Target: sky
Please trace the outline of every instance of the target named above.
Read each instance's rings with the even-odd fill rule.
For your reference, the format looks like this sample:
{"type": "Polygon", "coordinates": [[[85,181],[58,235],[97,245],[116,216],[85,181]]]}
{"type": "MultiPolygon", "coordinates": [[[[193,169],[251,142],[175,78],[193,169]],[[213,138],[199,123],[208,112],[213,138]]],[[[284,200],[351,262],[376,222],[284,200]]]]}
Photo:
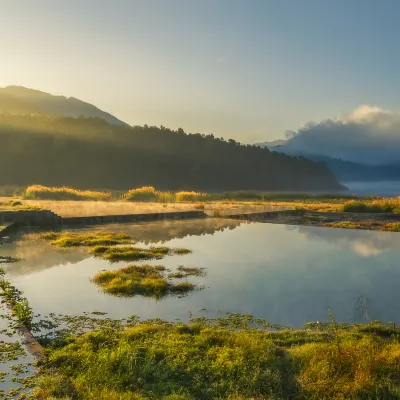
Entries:
{"type": "Polygon", "coordinates": [[[132,125],[162,125],[176,129],[181,127],[188,132],[213,133],[216,137],[233,138],[246,144],[283,138],[286,131],[295,131],[306,123],[339,116],[366,104],[392,110],[400,110],[400,53],[398,42],[400,35],[400,1],[391,0],[92,0],[0,0],[0,86],[21,85],[59,95],[72,96],[96,105],[132,125]]]}

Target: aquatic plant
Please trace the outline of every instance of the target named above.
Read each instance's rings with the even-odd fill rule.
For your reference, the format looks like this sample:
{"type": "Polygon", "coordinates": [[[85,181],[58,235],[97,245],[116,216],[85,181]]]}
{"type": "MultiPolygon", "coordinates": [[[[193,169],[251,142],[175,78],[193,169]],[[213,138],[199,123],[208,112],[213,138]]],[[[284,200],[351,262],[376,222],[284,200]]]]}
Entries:
{"type": "Polygon", "coordinates": [[[132,265],[127,267],[109,271],[104,271],[100,272],[93,277],[92,281],[101,287],[105,292],[116,295],[125,296],[131,296],[140,295],[148,297],[160,298],[170,294],[177,293],[183,294],[195,289],[195,285],[188,282],[173,283],[167,280],[165,274],[165,267],[161,266],[145,265],[132,265]]]}
{"type": "Polygon", "coordinates": [[[0,288],[3,292],[0,292],[0,296],[5,300],[12,310],[13,313],[18,320],[29,329],[30,329],[32,325],[33,313],[28,301],[25,297],[23,297],[21,292],[13,286],[10,282],[5,279],[5,269],[0,267],[0,288]]]}
{"type": "Polygon", "coordinates": [[[60,247],[72,247],[87,246],[89,247],[103,245],[117,245],[130,243],[134,243],[134,240],[128,235],[120,233],[97,231],[82,233],[69,231],[65,232],[47,232],[39,235],[38,238],[51,241],[51,244],[60,247]]]}
{"type": "Polygon", "coordinates": [[[92,200],[103,201],[110,200],[111,196],[111,192],[103,192],[87,190],[80,190],[72,188],[66,187],[48,187],[40,185],[32,185],[27,187],[23,196],[25,198],[29,199],[52,200],[92,200]]]}
{"type": "Polygon", "coordinates": [[[134,261],[141,260],[160,259],[167,255],[171,255],[176,254],[181,255],[186,254],[192,252],[188,249],[173,249],[163,246],[155,246],[147,248],[143,248],[131,246],[94,246],[88,251],[95,256],[111,261],[126,260],[134,261]]]}

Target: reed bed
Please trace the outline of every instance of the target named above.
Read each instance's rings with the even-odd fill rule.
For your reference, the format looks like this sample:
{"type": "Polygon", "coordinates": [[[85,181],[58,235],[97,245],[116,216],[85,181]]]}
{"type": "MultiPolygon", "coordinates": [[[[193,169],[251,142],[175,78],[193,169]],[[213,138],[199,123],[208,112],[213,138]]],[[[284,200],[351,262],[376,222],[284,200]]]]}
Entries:
{"type": "Polygon", "coordinates": [[[27,187],[23,196],[24,198],[29,199],[52,200],[90,200],[105,201],[111,199],[111,192],[105,192],[86,190],[80,190],[68,187],[48,187],[40,185],[33,185],[27,187]]]}

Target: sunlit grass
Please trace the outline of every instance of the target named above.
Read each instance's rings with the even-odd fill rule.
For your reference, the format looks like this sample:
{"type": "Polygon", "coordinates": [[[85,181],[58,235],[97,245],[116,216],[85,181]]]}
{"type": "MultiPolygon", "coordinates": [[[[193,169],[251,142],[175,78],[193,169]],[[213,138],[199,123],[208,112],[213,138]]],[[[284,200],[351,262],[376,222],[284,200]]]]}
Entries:
{"type": "Polygon", "coordinates": [[[147,297],[161,298],[170,294],[183,294],[195,289],[195,285],[189,282],[182,282],[174,283],[167,279],[165,267],[161,266],[145,265],[133,265],[127,267],[109,271],[104,271],[100,272],[93,277],[93,282],[100,286],[105,292],[116,295],[125,296],[130,296],[141,295],[147,297]]]}
{"type": "Polygon", "coordinates": [[[65,187],[48,187],[40,185],[33,185],[27,187],[23,196],[28,199],[55,200],[108,200],[112,197],[110,192],[102,192],[87,190],[78,190],[73,188],[65,187]]]}
{"type": "Polygon", "coordinates": [[[118,245],[130,243],[134,243],[133,239],[129,235],[118,233],[97,231],[99,232],[77,233],[79,232],[50,232],[39,234],[39,238],[50,241],[51,244],[60,247],[73,247],[86,246],[90,247],[104,245],[118,245]]]}
{"type": "Polygon", "coordinates": [[[180,249],[182,248],[174,249],[163,246],[154,246],[147,248],[143,248],[131,246],[114,246],[101,245],[92,247],[89,251],[92,255],[111,261],[117,261],[121,260],[130,261],[160,259],[167,255],[173,255],[175,254],[180,255],[187,254],[191,252],[189,249],[180,249]]]}
{"type": "MultiPolygon", "coordinates": [[[[139,323],[135,320],[127,325],[107,322],[105,326],[95,331],[73,335],[51,347],[52,341],[46,341],[46,356],[41,368],[41,376],[35,394],[35,399],[42,400],[51,398],[118,399],[234,399],[303,400],[338,399],[394,399],[399,397],[400,367],[400,330],[392,326],[373,323],[367,325],[329,324],[308,324],[306,329],[287,329],[269,330],[270,324],[252,317],[232,314],[225,318],[194,318],[187,324],[180,322],[173,323],[156,320],[139,323]]],[[[75,326],[79,325],[75,318],[71,323],[75,326]]]]}

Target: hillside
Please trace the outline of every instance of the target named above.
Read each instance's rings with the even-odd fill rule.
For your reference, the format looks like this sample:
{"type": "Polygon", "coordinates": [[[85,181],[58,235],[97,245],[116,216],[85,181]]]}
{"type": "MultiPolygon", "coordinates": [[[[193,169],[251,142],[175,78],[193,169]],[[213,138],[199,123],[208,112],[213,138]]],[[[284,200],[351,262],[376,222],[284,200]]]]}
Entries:
{"type": "Polygon", "coordinates": [[[19,86],[9,86],[4,88],[0,88],[0,114],[10,114],[14,115],[33,114],[38,114],[50,116],[64,116],[77,117],[81,116],[101,118],[112,124],[124,125],[126,124],[112,115],[90,104],[74,98],[67,98],[63,96],[56,96],[43,92],[19,86]]]}
{"type": "Polygon", "coordinates": [[[152,185],[165,190],[188,189],[214,191],[247,189],[260,190],[297,190],[330,191],[343,189],[325,165],[301,158],[296,158],[248,145],[241,145],[233,140],[225,141],[211,135],[187,134],[181,129],[174,131],[164,128],[114,125],[98,118],[45,117],[38,115],[26,115],[22,116],[4,115],[0,117],[0,148],[5,149],[0,158],[0,184],[28,185],[35,183],[47,185],[68,185],[76,187],[122,189],[146,185],[152,185]]]}

